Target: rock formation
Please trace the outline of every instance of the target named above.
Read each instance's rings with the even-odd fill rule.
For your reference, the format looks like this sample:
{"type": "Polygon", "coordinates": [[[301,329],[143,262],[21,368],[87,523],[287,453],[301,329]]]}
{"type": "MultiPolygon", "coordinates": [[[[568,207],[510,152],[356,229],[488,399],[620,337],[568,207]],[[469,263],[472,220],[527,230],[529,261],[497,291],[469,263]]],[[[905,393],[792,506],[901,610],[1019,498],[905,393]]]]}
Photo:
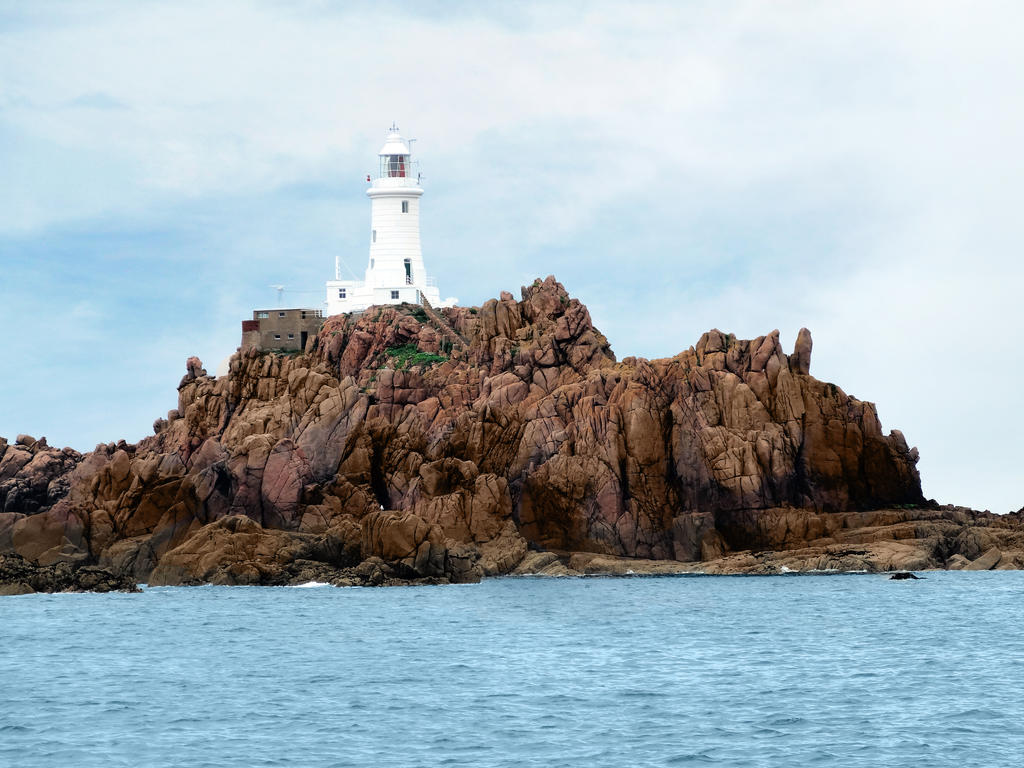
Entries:
{"type": "Polygon", "coordinates": [[[104,592],[116,591],[139,592],[135,579],[99,567],[86,565],[82,566],[69,562],[58,562],[48,565],[41,565],[33,563],[14,553],[0,554],[0,596],[30,594],[36,592],[77,592],[81,591],[104,592]]]}
{"type": "Polygon", "coordinates": [[[22,436],[12,446],[0,440],[0,547],[38,563],[94,564],[150,583],[375,583],[466,581],[519,571],[622,572],[628,566],[730,572],[830,569],[1024,566],[1024,527],[1019,514],[1002,517],[926,503],[915,466],[918,456],[897,430],[884,434],[873,406],[810,376],[811,333],[801,329],[792,355],[782,351],[778,330],[749,341],[713,329],[673,359],[616,358],[584,306],[551,277],[523,288],[519,302],[507,291],[478,308],[375,307],[357,316],[332,316],[302,354],[236,353],[227,376],[213,379],[196,358],[189,358],[175,409],[154,423],[154,435],[134,444],[101,445],[85,456],[22,436]]]}

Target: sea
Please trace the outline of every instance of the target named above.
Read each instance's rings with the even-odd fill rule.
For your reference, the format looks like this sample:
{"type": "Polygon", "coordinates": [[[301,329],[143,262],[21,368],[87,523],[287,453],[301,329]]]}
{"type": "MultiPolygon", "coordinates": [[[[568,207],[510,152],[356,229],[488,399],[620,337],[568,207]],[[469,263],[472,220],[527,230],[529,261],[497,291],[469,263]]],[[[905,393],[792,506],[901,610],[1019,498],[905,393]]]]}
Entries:
{"type": "Polygon", "coordinates": [[[504,578],[473,585],[342,589],[315,584],[289,588],[229,587],[147,588],[140,594],[61,594],[0,597],[0,766],[99,768],[118,766],[188,767],[538,766],[829,766],[998,768],[1024,765],[1024,572],[939,572],[900,582],[875,574],[755,577],[576,578],[504,578]]]}

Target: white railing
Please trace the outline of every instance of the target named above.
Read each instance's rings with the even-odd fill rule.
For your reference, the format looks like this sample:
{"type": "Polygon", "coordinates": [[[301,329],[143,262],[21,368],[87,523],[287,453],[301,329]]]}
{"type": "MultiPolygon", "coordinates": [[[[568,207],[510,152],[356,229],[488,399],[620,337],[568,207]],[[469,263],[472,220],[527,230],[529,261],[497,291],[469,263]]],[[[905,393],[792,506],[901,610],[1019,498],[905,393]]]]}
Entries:
{"type": "Polygon", "coordinates": [[[417,177],[386,177],[373,179],[371,187],[375,189],[390,188],[419,188],[419,183],[417,177]]]}

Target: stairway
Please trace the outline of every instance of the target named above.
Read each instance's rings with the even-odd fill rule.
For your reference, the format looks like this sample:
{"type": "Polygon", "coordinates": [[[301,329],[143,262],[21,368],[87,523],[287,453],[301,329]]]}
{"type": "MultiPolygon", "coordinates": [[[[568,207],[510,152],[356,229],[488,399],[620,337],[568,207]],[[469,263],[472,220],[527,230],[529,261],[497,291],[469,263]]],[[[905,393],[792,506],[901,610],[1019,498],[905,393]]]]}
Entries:
{"type": "Polygon", "coordinates": [[[468,349],[469,345],[469,341],[455,330],[443,315],[433,308],[425,297],[420,292],[420,303],[429,319],[437,330],[441,333],[442,337],[448,340],[452,345],[453,352],[456,348],[463,349],[468,349]]]}

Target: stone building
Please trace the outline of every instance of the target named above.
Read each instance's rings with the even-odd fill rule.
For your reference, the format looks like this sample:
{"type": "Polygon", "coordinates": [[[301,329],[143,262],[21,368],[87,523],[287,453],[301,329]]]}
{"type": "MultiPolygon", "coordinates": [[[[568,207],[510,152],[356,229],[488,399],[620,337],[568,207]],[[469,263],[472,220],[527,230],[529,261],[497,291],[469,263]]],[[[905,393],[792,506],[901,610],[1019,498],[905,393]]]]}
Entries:
{"type": "Polygon", "coordinates": [[[279,351],[301,351],[305,349],[308,339],[318,332],[324,321],[323,311],[318,309],[291,308],[293,309],[267,309],[254,311],[252,320],[242,321],[242,351],[252,348],[279,351]]]}

